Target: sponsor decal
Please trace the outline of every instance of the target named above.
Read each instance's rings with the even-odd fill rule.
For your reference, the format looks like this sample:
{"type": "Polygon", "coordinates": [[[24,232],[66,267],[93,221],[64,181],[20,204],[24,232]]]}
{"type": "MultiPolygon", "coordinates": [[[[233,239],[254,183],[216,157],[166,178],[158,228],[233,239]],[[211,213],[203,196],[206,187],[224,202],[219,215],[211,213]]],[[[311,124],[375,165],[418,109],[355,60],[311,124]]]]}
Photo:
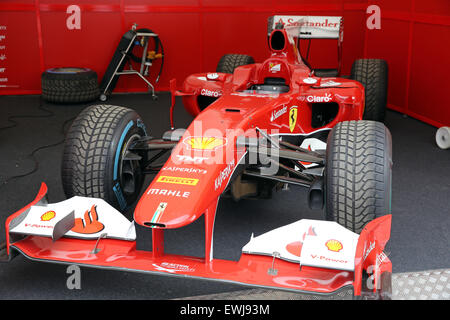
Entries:
{"type": "Polygon", "coordinates": [[[157,223],[162,214],[165,210],[166,209],[168,204],[165,202],[161,202],[158,206],[151,220],[151,223],[157,223]]]}
{"type": "Polygon", "coordinates": [[[200,93],[200,94],[204,96],[215,97],[219,97],[223,94],[219,91],[217,91],[206,89],[202,89],[200,93]]]}
{"type": "Polygon", "coordinates": [[[276,64],[272,62],[270,62],[269,65],[269,71],[273,73],[279,72],[281,69],[281,65],[280,63],[276,64]]]}
{"type": "Polygon", "coordinates": [[[175,197],[180,198],[189,198],[190,194],[190,192],[188,192],[177,190],[173,190],[154,188],[152,188],[147,191],[148,196],[149,195],[159,195],[175,197]]]}
{"type": "Polygon", "coordinates": [[[331,94],[325,93],[325,95],[323,96],[307,96],[307,99],[306,97],[307,102],[327,102],[331,101],[331,94]]]}
{"type": "Polygon", "coordinates": [[[227,166],[227,167],[220,172],[218,176],[215,180],[215,190],[219,189],[224,181],[229,177],[231,173],[233,168],[235,167],[235,163],[234,158],[227,166]]]}
{"type": "Polygon", "coordinates": [[[313,227],[311,225],[306,233],[305,231],[302,237],[302,241],[298,241],[290,243],[286,245],[286,250],[293,255],[296,256],[300,257],[301,253],[302,246],[306,236],[317,236],[317,235],[313,227]]]}
{"type": "Polygon", "coordinates": [[[177,158],[182,162],[188,163],[201,164],[203,161],[209,159],[206,157],[202,157],[196,156],[192,157],[187,155],[176,155],[177,158]]]}
{"type": "MultiPolygon", "coordinates": [[[[208,170],[196,168],[177,167],[164,167],[160,170],[162,171],[166,171],[177,172],[185,173],[202,174],[206,174],[208,170]]],[[[205,159],[207,158],[203,158],[201,159],[205,159]]]]}
{"type": "Polygon", "coordinates": [[[376,261],[376,265],[378,266],[382,264],[388,257],[387,256],[384,252],[381,252],[378,256],[377,254],[376,261]]]}
{"type": "Polygon", "coordinates": [[[281,109],[272,111],[270,119],[270,121],[273,121],[280,117],[282,115],[286,113],[287,111],[287,106],[283,106],[281,109]]]}
{"type": "Polygon", "coordinates": [[[152,266],[156,268],[157,271],[161,271],[170,273],[183,272],[193,272],[196,270],[195,269],[189,266],[180,264],[164,262],[159,265],[157,264],[152,264],[152,266]]]}
{"type": "Polygon", "coordinates": [[[314,84],[318,81],[316,79],[312,78],[307,78],[303,79],[303,82],[307,84],[314,84]]]}
{"type": "Polygon", "coordinates": [[[289,128],[291,132],[293,132],[295,128],[297,121],[297,106],[291,106],[289,112],[289,128]]]}
{"type": "Polygon", "coordinates": [[[226,145],[227,141],[226,138],[214,137],[188,137],[183,140],[183,141],[190,149],[195,150],[211,150],[211,151],[223,146],[226,145]]]}
{"type": "Polygon", "coordinates": [[[56,215],[55,211],[48,211],[46,212],[42,215],[40,219],[42,220],[40,221],[49,221],[53,219],[56,215]]]}
{"type": "Polygon", "coordinates": [[[368,247],[365,251],[363,258],[363,260],[364,262],[370,253],[375,247],[375,242],[370,242],[368,247]]]}
{"type": "Polygon", "coordinates": [[[324,261],[340,263],[347,264],[348,262],[347,260],[337,259],[335,259],[323,256],[319,256],[314,254],[311,254],[311,256],[313,259],[320,260],[324,260],[324,261]]]}
{"type": "Polygon", "coordinates": [[[229,94],[231,95],[245,97],[256,97],[265,98],[267,97],[276,98],[280,95],[277,93],[268,93],[258,94],[251,92],[253,93],[245,92],[233,92],[229,94]]]}
{"type": "Polygon", "coordinates": [[[75,226],[70,230],[76,233],[85,234],[94,234],[103,230],[104,229],[104,225],[100,222],[98,221],[98,217],[96,205],[93,205],[90,210],[86,210],[85,214],[84,215],[84,219],[80,218],[76,218],[75,221],[75,226]]]}
{"type": "Polygon", "coordinates": [[[194,186],[198,184],[199,179],[191,178],[176,177],[170,176],[159,176],[157,180],[157,182],[165,183],[178,184],[194,186]]]}
{"type": "Polygon", "coordinates": [[[301,20],[297,20],[293,18],[288,18],[284,20],[281,17],[277,23],[281,23],[284,27],[296,26],[303,27],[311,27],[332,28],[337,28],[339,24],[340,23],[335,23],[331,22],[326,18],[325,20],[315,21],[306,21],[302,19],[301,20]]]}
{"type": "Polygon", "coordinates": [[[46,225],[34,224],[25,223],[25,227],[38,228],[44,228],[53,229],[53,226],[46,225]]]}
{"type": "Polygon", "coordinates": [[[336,82],[331,80],[325,82],[321,82],[320,87],[330,87],[339,86],[343,83],[336,82]]]}
{"type": "Polygon", "coordinates": [[[189,266],[180,264],[164,262],[162,264],[161,262],[161,267],[162,267],[166,268],[180,271],[191,272],[195,271],[195,269],[189,266]]]}
{"type": "Polygon", "coordinates": [[[215,80],[219,78],[219,77],[218,73],[208,73],[207,75],[207,79],[211,80],[215,80]]]}
{"type": "Polygon", "coordinates": [[[326,241],[325,245],[329,251],[338,252],[343,249],[343,246],[341,242],[337,240],[333,239],[326,241]]]}

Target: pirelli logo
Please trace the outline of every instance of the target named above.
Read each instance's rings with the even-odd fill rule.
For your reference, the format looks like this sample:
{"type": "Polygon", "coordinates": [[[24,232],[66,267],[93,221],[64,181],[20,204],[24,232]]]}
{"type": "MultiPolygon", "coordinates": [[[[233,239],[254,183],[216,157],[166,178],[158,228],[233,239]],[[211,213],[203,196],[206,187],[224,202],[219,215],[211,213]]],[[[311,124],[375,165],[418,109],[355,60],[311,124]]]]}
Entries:
{"type": "Polygon", "coordinates": [[[157,182],[168,183],[174,184],[189,185],[194,186],[198,184],[199,179],[191,178],[187,178],[168,176],[159,176],[159,179],[158,177],[157,182]]]}

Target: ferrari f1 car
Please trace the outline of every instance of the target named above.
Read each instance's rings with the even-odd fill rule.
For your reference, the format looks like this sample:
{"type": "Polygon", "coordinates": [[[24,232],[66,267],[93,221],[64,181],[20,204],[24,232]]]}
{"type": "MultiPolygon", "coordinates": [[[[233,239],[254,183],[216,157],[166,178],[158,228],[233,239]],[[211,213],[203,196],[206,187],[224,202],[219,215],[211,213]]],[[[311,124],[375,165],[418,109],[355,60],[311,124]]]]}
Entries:
{"type": "Polygon", "coordinates": [[[221,59],[215,72],[193,74],[185,80],[180,90],[171,81],[172,103],[170,110],[171,129],[159,139],[150,137],[144,122],[135,111],[121,106],[97,105],[86,108],[74,121],[67,135],[62,162],[62,181],[68,200],[53,204],[46,202],[47,187],[43,183],[35,200],[6,220],[6,241],[2,260],[9,260],[18,253],[35,260],[93,267],[198,278],[323,295],[348,292],[355,297],[390,298],[391,262],[383,250],[390,236],[391,217],[390,213],[392,156],[390,132],[382,122],[386,100],[386,62],[379,60],[356,60],[350,77],[340,77],[340,68],[332,70],[313,69],[301,55],[300,39],[324,38],[337,40],[340,49],[342,38],[342,22],[340,17],[275,16],[270,18],[268,40],[271,55],[264,62],[256,63],[247,55],[227,54],[221,59]],[[215,259],[212,250],[216,209],[220,197],[230,197],[236,200],[251,198],[267,198],[287,185],[296,185],[309,189],[306,202],[312,209],[325,211],[326,221],[304,219],[251,238],[243,248],[239,261],[215,259]],[[164,252],[164,230],[184,227],[203,216],[205,223],[204,257],[183,256],[164,252]],[[196,117],[187,129],[175,128],[172,118],[176,96],[182,97],[185,108],[196,117]],[[145,191],[141,192],[146,174],[156,174],[145,191]],[[141,233],[152,234],[151,243],[142,244],[141,233]],[[121,213],[135,206],[132,220],[121,213]]]}

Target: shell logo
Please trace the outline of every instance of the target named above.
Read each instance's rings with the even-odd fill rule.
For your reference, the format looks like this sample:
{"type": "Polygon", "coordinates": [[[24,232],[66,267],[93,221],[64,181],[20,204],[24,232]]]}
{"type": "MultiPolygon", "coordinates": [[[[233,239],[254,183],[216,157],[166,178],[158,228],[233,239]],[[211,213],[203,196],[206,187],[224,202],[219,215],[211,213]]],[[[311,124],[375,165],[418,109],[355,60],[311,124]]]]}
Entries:
{"type": "Polygon", "coordinates": [[[44,213],[41,217],[41,221],[49,221],[55,217],[56,215],[55,211],[48,211],[44,213]]]}
{"type": "Polygon", "coordinates": [[[188,145],[191,149],[196,150],[213,150],[226,144],[226,140],[225,138],[213,137],[189,137],[184,140],[184,141],[186,145],[188,145]]]}
{"type": "Polygon", "coordinates": [[[338,252],[343,249],[343,246],[341,242],[337,240],[333,239],[329,240],[325,243],[325,245],[329,251],[338,252]]]}

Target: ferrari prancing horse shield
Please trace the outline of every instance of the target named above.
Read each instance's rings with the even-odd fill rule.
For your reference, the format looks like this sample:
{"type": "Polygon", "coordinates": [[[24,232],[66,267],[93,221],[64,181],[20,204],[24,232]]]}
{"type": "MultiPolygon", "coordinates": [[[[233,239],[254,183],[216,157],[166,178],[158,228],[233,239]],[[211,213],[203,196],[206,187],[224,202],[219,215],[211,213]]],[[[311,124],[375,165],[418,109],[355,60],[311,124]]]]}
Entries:
{"type": "Polygon", "coordinates": [[[291,106],[289,112],[289,127],[291,132],[293,132],[295,128],[297,121],[297,106],[291,106]]]}

